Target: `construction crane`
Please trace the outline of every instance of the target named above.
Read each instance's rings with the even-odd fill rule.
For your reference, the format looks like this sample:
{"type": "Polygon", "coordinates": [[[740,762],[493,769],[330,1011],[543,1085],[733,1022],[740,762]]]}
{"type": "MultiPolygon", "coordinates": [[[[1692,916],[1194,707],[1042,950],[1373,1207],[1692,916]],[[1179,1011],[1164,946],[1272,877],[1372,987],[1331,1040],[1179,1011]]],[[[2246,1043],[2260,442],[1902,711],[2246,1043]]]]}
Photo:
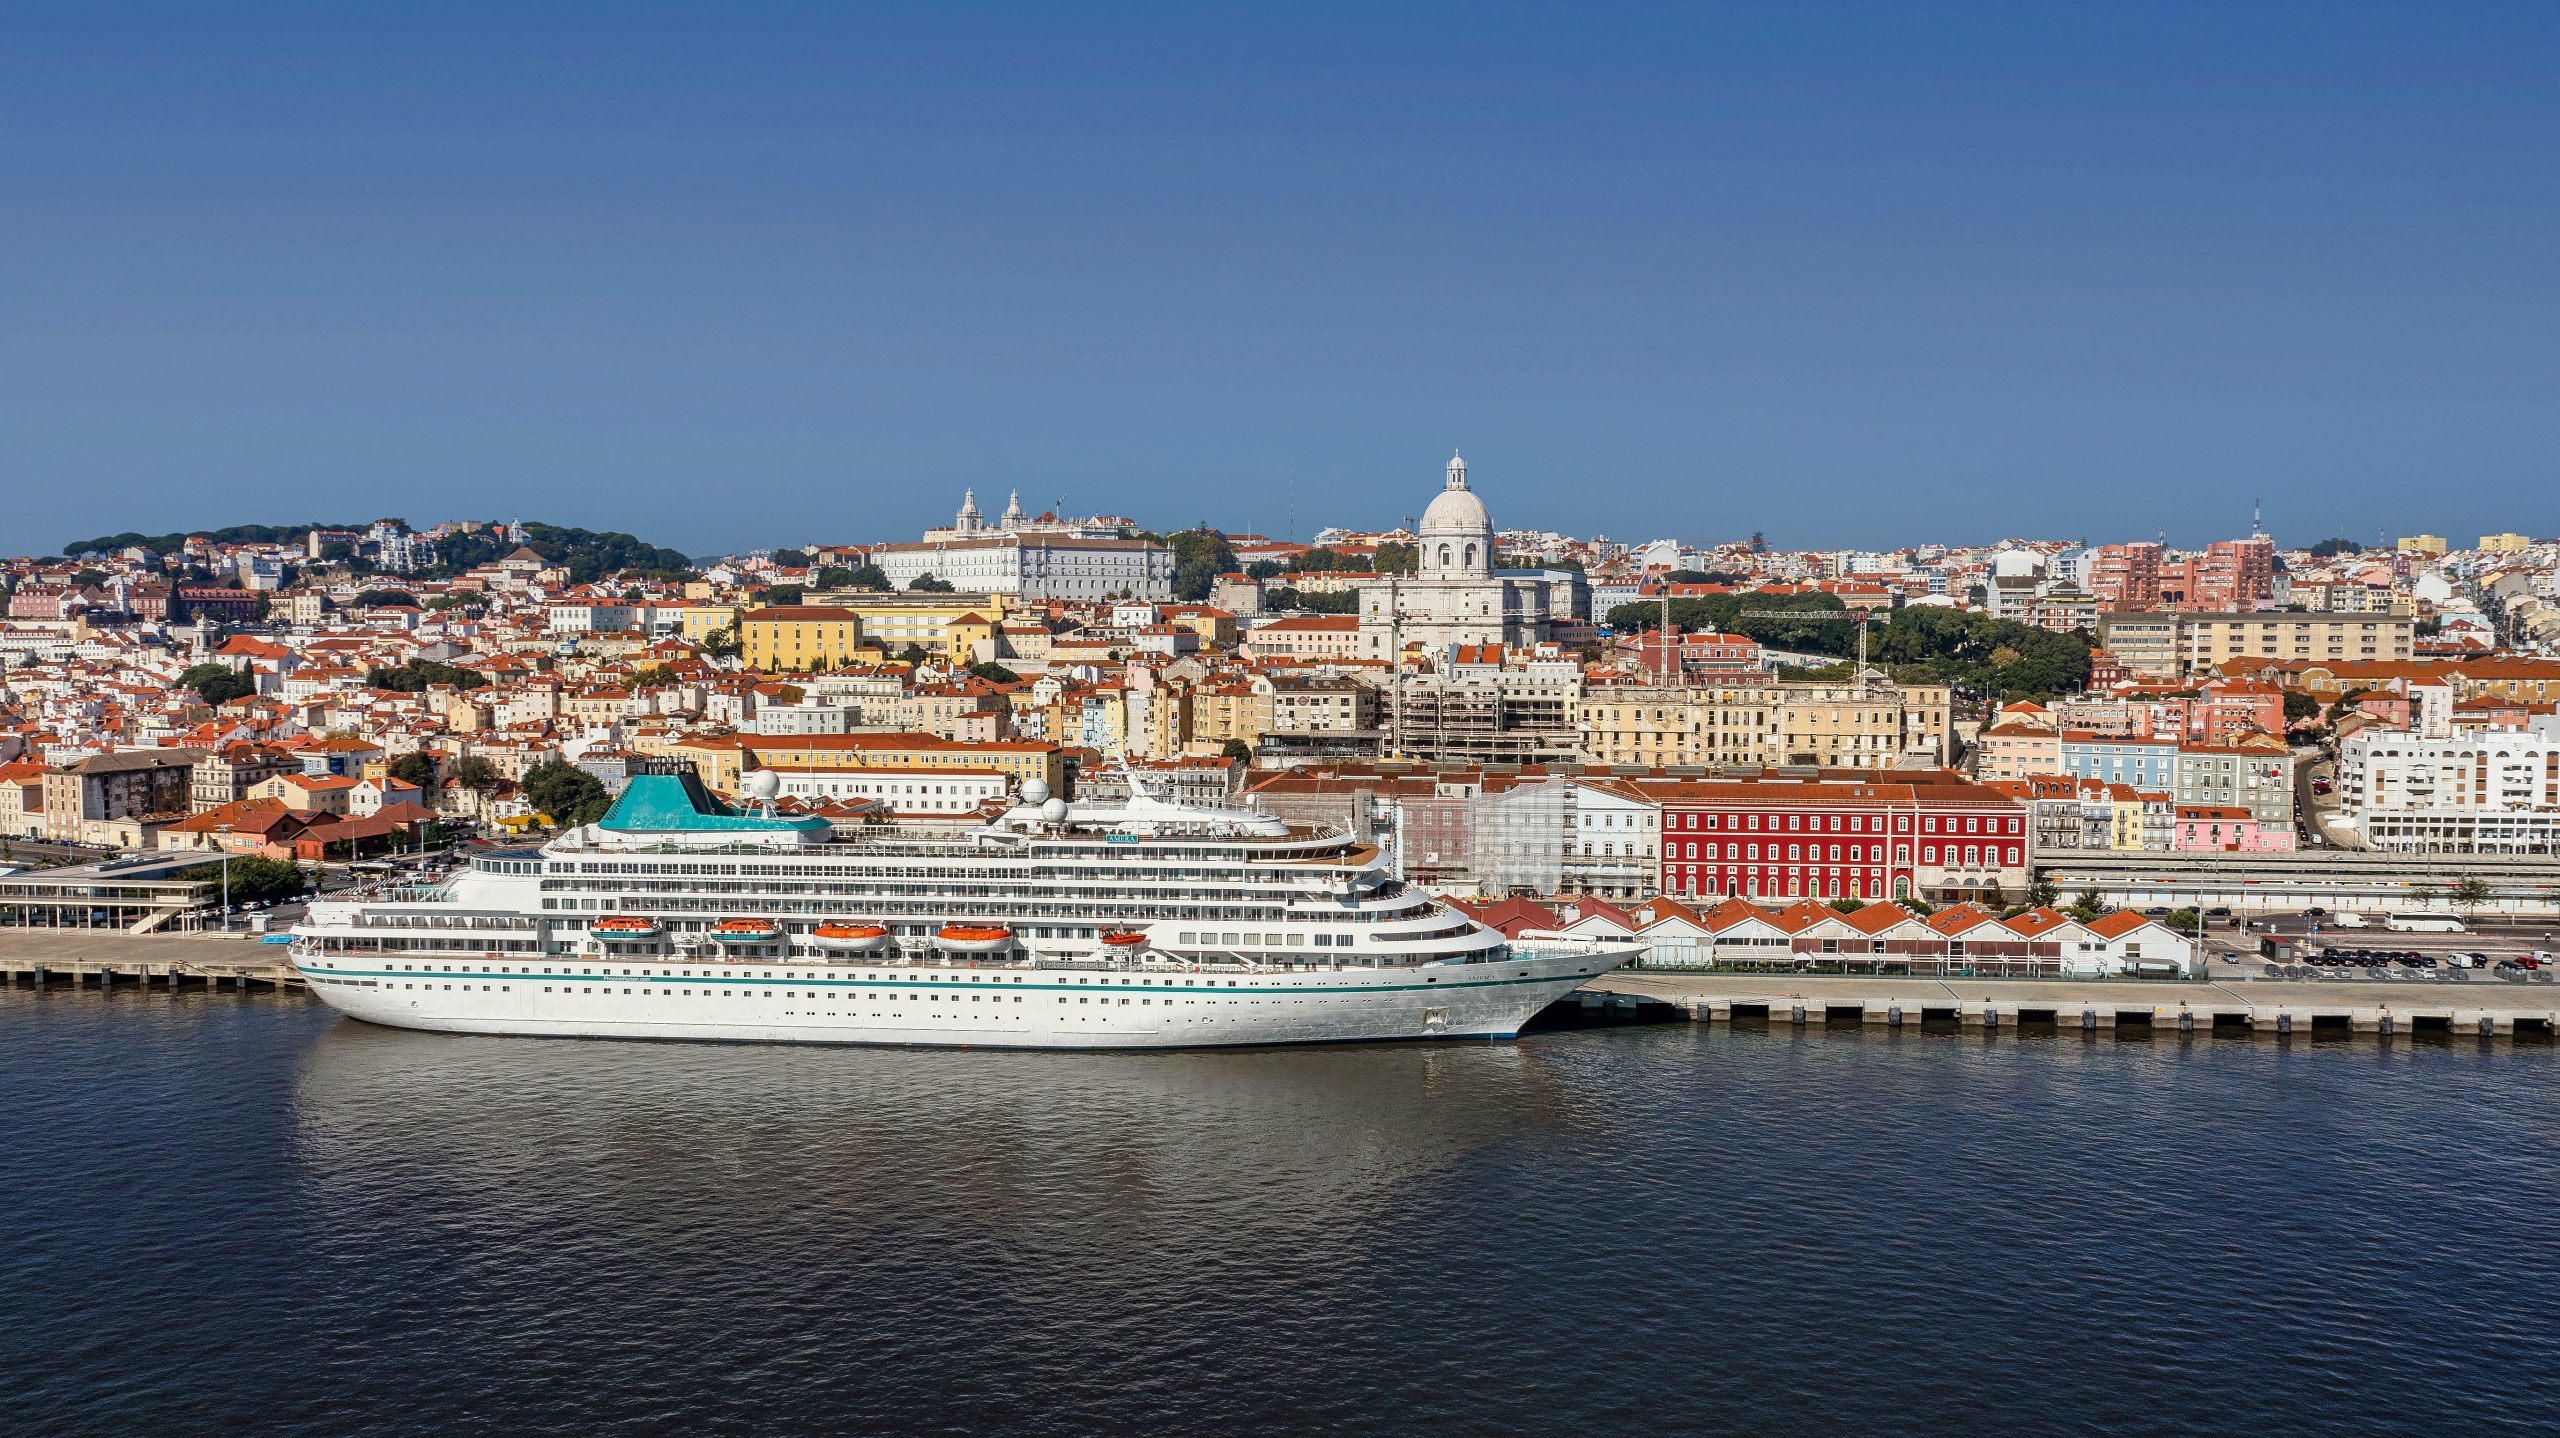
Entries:
{"type": "Polygon", "coordinates": [[[1735,618],[1754,618],[1815,621],[1848,620],[1856,625],[1856,668],[1852,677],[1862,677],[1868,666],[1868,625],[1873,616],[1870,610],[1846,609],[1836,611],[1787,609],[1755,609],[1736,612],[1735,618]]]}

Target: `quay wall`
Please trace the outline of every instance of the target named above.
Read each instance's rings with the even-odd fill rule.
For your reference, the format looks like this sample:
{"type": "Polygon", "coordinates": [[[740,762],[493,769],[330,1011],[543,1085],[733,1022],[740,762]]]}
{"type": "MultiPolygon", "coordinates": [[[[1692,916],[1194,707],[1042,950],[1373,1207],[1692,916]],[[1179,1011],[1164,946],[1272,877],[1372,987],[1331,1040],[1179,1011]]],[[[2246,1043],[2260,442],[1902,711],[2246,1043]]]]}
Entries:
{"type": "Polygon", "coordinates": [[[2338,1032],[2397,1037],[2428,1033],[2549,1038],[2560,1033],[2560,984],[2226,981],[1993,980],[1671,974],[1620,970],[1592,982],[1578,996],[1585,1007],[1667,1005],[1702,1023],[1764,1018],[1770,1024],[1914,1026],[1934,1020],[1994,1031],[2032,1024],[2086,1030],[2141,1026],[2150,1030],[2278,1037],[2338,1032]]]}

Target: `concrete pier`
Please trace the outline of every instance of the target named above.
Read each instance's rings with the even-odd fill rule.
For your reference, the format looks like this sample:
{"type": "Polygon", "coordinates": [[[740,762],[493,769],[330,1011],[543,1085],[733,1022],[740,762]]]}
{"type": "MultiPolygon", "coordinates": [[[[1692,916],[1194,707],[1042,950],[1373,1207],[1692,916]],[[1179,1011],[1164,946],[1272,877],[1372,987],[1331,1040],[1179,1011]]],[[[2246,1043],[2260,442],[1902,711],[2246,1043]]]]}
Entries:
{"type": "Polygon", "coordinates": [[[158,985],[173,993],[186,986],[217,987],[228,981],[234,986],[302,990],[303,984],[281,947],[246,939],[197,936],[133,935],[86,930],[0,929],[0,983],[41,986],[66,982],[75,987],[115,988],[121,982],[137,982],[146,990],[158,985]]]}
{"type": "Polygon", "coordinates": [[[1595,981],[1585,992],[1674,1006],[1699,1023],[1726,1024],[1740,1019],[1806,1027],[1840,1024],[1898,1029],[1938,1020],[1996,1035],[2030,1028],[2093,1034],[2147,1031],[2156,1035],[2299,1037],[2357,1034],[2396,1040],[2420,1036],[2546,1040],[2560,1035],[2560,982],[2513,983],[2486,978],[2408,982],[1988,980],[1697,974],[1621,970],[1595,981]]]}

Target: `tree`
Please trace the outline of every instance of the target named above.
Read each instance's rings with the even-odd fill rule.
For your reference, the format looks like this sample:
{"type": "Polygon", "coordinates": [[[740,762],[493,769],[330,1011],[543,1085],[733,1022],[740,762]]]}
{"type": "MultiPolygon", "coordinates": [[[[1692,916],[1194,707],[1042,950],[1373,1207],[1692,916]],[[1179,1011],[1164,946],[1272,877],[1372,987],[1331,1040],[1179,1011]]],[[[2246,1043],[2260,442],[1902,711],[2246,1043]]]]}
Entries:
{"type": "Polygon", "coordinates": [[[1253,761],[1254,755],[1251,746],[1242,739],[1230,738],[1221,743],[1221,757],[1234,760],[1249,767],[1253,761]]]}
{"type": "Polygon", "coordinates": [[[194,690],[207,705],[218,705],[256,692],[255,681],[223,664],[210,662],[193,665],[179,676],[178,686],[194,690]]]}
{"type": "Polygon", "coordinates": [[[418,693],[433,685],[448,685],[463,689],[483,688],[488,682],[487,677],[478,671],[430,660],[410,660],[396,667],[380,668],[368,672],[366,682],[369,687],[397,692],[418,693]]]}
{"type": "Polygon", "coordinates": [[[814,587],[824,590],[830,590],[852,587],[855,577],[855,570],[839,565],[832,565],[818,569],[811,582],[814,587]]]}
{"type": "Polygon", "coordinates": [[[783,568],[806,569],[811,563],[810,556],[805,552],[797,549],[785,548],[774,552],[773,559],[776,566],[783,568]]]}
{"type": "Polygon", "coordinates": [[[2202,930],[2202,917],[2194,907],[2175,909],[2162,920],[2164,925],[2178,932],[2192,934],[2202,930]]]}
{"type": "Polygon", "coordinates": [[[865,563],[855,568],[846,583],[846,587],[876,592],[891,592],[895,587],[883,570],[873,563],[865,563]]]}
{"type": "Polygon", "coordinates": [[[434,761],[424,752],[411,752],[390,763],[387,772],[391,777],[416,786],[422,790],[432,789],[437,782],[434,761]]]}
{"type": "Polygon", "coordinates": [[[2364,546],[2355,541],[2341,537],[2334,537],[2322,540],[2309,547],[2309,554],[2316,559],[2326,559],[2342,554],[2357,554],[2363,552],[2364,546]]]}
{"type": "Polygon", "coordinates": [[[2321,714],[2321,705],[2314,695],[2300,691],[2287,691],[2283,696],[2283,716],[2288,727],[2314,720],[2321,714]]]}
{"type": "MultiPolygon", "coordinates": [[[[294,863],[265,856],[234,857],[228,864],[229,903],[234,907],[253,902],[270,902],[299,894],[311,887],[308,875],[294,863]]],[[[194,865],[180,871],[174,876],[183,880],[221,884],[225,878],[223,862],[194,865]]]]}
{"type": "Polygon", "coordinates": [[[1174,551],[1175,569],[1173,589],[1175,599],[1185,602],[1201,602],[1209,597],[1219,576],[1236,571],[1237,563],[1232,547],[1224,535],[1204,525],[1167,536],[1167,544],[1174,551]]]}
{"type": "Polygon", "coordinates": [[[1295,567],[1302,572],[1369,572],[1374,563],[1370,557],[1336,551],[1326,546],[1314,546],[1304,551],[1298,556],[1295,567]]]}
{"type": "Polygon", "coordinates": [[[1828,907],[1841,914],[1853,914],[1866,906],[1866,901],[1858,898],[1845,896],[1829,901],[1828,907]]]}
{"type": "Polygon", "coordinates": [[[669,665],[657,664],[644,667],[636,672],[633,677],[634,690],[643,690],[666,687],[680,682],[680,677],[669,665]]]}
{"type": "Polygon", "coordinates": [[[907,585],[908,592],[922,592],[947,593],[954,592],[954,586],[947,581],[931,573],[924,573],[919,575],[907,585]]]}
{"type": "Polygon", "coordinates": [[[1280,610],[1298,609],[1327,614],[1352,614],[1358,609],[1357,591],[1346,590],[1327,593],[1310,592],[1284,586],[1268,590],[1264,597],[1265,609],[1280,610]]]}
{"type": "Polygon", "coordinates": [[[1009,684],[1020,682],[1020,675],[1008,668],[992,661],[969,665],[969,672],[992,683],[1009,684]]]}
{"type": "Polygon", "coordinates": [[[1418,545],[1394,541],[1390,541],[1377,545],[1371,567],[1379,574],[1410,574],[1418,571],[1419,561],[1418,545]]]}
{"type": "Polygon", "coordinates": [[[501,779],[494,765],[484,757],[472,755],[457,760],[450,767],[450,778],[465,788],[476,792],[485,793],[495,788],[501,779]]]}
{"type": "Polygon", "coordinates": [[[343,563],[353,558],[355,554],[354,546],[346,541],[327,541],[322,544],[317,558],[328,563],[343,563]]]}
{"type": "Polygon", "coordinates": [[[763,597],[764,603],[770,606],[793,606],[802,603],[804,596],[804,587],[799,585],[776,585],[766,588],[763,597]]]}
{"type": "Polygon", "coordinates": [[[98,587],[106,583],[108,578],[105,572],[94,568],[85,567],[75,572],[71,582],[73,587],[86,590],[98,587]]]}
{"type": "Polygon", "coordinates": [[[369,589],[358,593],[351,602],[355,607],[368,607],[382,605],[415,606],[416,601],[413,595],[404,591],[388,589],[369,589]]]}
{"type": "Polygon", "coordinates": [[[2036,909],[2051,907],[2056,903],[2059,896],[2058,886],[2049,880],[2039,880],[2030,883],[2024,894],[2024,902],[2029,909],[2036,909]]]}
{"type": "Polygon", "coordinates": [[[2071,908],[2088,910],[2092,916],[2105,912],[2108,907],[2099,892],[2093,887],[2085,887],[2074,899],[2071,908]]]}
{"type": "Polygon", "coordinates": [[[930,661],[930,654],[919,644],[911,642],[898,656],[901,660],[912,665],[921,665],[930,661]]]}
{"type": "Polygon", "coordinates": [[[611,804],[602,784],[596,777],[573,765],[555,759],[527,769],[522,784],[526,798],[537,811],[550,817],[555,824],[564,828],[591,823],[602,817],[611,804]]]}
{"type": "Polygon", "coordinates": [[[2474,914],[2479,907],[2493,900],[2494,892],[2486,881],[2476,876],[2468,876],[2449,886],[2448,897],[2453,905],[2467,916],[2474,914]]]}

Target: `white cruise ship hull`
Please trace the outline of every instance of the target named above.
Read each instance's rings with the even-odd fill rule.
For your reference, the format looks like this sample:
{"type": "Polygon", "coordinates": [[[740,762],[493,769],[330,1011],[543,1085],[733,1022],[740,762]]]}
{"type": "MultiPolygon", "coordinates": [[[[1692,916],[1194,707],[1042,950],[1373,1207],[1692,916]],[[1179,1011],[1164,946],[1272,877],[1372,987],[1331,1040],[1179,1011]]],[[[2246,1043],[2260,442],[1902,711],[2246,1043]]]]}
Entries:
{"type": "Polygon", "coordinates": [[[1457,1038],[1508,1039],[1541,1009],[1634,956],[1633,947],[1565,943],[1493,961],[1413,967],[1207,972],[940,964],[646,962],[310,954],[296,956],[313,994],[352,1018],[389,1026],[456,1033],[738,1042],[1054,1049],[1156,1049],[1457,1038]]]}

